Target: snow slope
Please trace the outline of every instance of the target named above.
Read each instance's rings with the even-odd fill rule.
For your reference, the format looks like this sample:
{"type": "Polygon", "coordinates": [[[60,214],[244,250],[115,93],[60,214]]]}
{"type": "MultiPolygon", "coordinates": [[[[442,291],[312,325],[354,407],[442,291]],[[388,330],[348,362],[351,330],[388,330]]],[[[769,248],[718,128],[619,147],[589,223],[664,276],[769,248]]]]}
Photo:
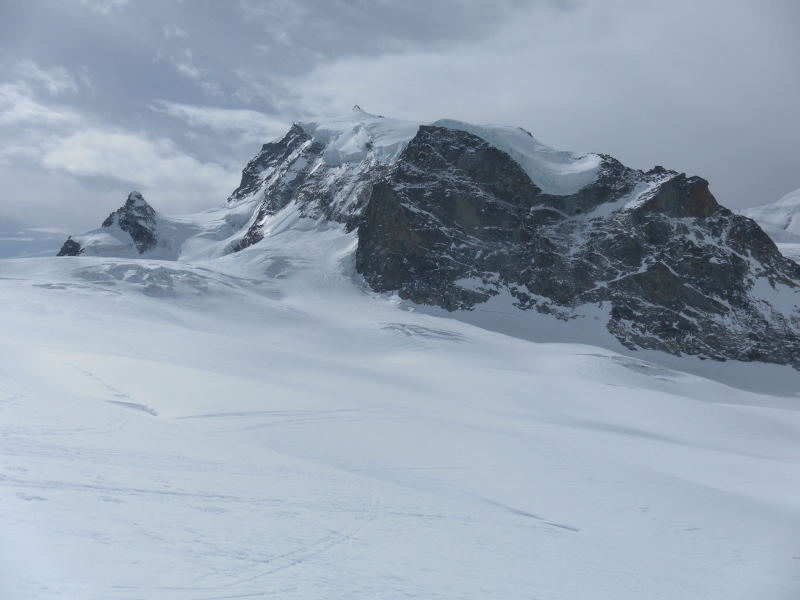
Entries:
{"type": "Polygon", "coordinates": [[[786,195],[776,202],[762,206],[746,209],[741,213],[755,220],[778,241],[800,241],[800,188],[786,195]]]}
{"type": "Polygon", "coordinates": [[[742,214],[753,219],[773,238],[784,255],[796,261],[800,261],[800,188],[786,195],[779,200],[773,203],[743,210],[742,214]]]}
{"type": "Polygon", "coordinates": [[[325,145],[326,149],[322,158],[327,166],[338,166],[348,163],[359,163],[369,156],[380,164],[390,164],[395,161],[409,141],[416,133],[421,123],[388,118],[368,113],[356,106],[349,114],[340,117],[317,121],[301,122],[300,127],[315,141],[325,145]]]}
{"type": "MultiPolygon", "coordinates": [[[[528,132],[518,127],[494,125],[477,125],[449,119],[434,121],[432,125],[472,133],[509,154],[546,194],[569,195],[595,180],[601,163],[601,156],[594,154],[583,154],[553,149],[540,142],[528,132]]],[[[385,165],[394,163],[423,123],[390,118],[368,113],[357,106],[349,114],[325,120],[299,123],[302,129],[316,142],[324,145],[323,163],[329,167],[345,167],[349,165],[357,165],[366,159],[385,165]]]]}
{"type": "MultiPolygon", "coordinates": [[[[212,239],[194,242],[192,261],[86,257],[0,260],[0,568],[0,598],[196,600],[226,598],[486,598],[555,600],[728,599],[793,600],[800,592],[800,402],[796,393],[782,396],[730,386],[651,362],[588,345],[536,343],[416,310],[353,282],[352,235],[286,211],[274,217],[265,240],[235,255],[217,256],[225,229],[207,228],[212,239]]],[[[757,364],[714,365],[736,369],[748,381],[784,381],[786,389],[800,389],[796,370],[757,364]]]]}
{"type": "Polygon", "coordinates": [[[504,151],[513,158],[544,193],[558,195],[570,195],[596,180],[602,161],[598,154],[580,154],[573,152],[556,150],[543,144],[521,127],[477,125],[446,119],[433,123],[438,126],[465,131],[483,139],[492,145],[504,151]]]}

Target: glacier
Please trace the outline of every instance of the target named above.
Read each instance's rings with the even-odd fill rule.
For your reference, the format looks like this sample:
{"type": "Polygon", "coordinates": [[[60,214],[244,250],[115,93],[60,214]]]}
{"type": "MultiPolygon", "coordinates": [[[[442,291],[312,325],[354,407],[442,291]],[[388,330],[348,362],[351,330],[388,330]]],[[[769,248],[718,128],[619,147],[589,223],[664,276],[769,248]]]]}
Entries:
{"type": "Polygon", "coordinates": [[[0,590],[15,599],[202,599],[276,596],[289,599],[367,597],[613,599],[676,598],[789,600],[797,595],[800,528],[800,420],[797,373],[790,368],[759,364],[708,364],[775,387],[759,390],[695,375],[657,361],[658,353],[639,358],[580,343],[537,343],[415,309],[395,296],[371,292],[353,278],[352,239],[299,218],[287,219],[267,242],[221,258],[189,262],[83,256],[0,261],[0,432],[0,590]]]}
{"type": "MultiPolygon", "coordinates": [[[[719,362],[621,346],[603,330],[604,307],[585,306],[581,318],[566,322],[539,313],[521,315],[501,293],[476,310],[451,312],[371,289],[355,268],[356,229],[305,213],[295,201],[258,216],[264,186],[292,174],[259,169],[256,191],[194,216],[149,215],[157,243],[141,253],[118,223],[78,237],[85,251],[78,256],[0,259],[0,588],[0,597],[16,600],[198,600],[274,597],[288,600],[374,598],[549,600],[734,599],[795,600],[800,589],[800,372],[785,365],[734,361],[719,362]],[[234,253],[233,244],[259,218],[264,237],[234,253]]],[[[355,117],[302,125],[325,143],[323,162],[341,191],[333,203],[344,215],[358,200],[358,164],[388,165],[402,150],[419,125],[356,113],[355,117]]],[[[599,155],[564,153],[547,148],[521,129],[482,130],[555,192],[567,193],[595,178],[599,155]]],[[[643,183],[613,208],[641,200],[653,188],[643,183]]],[[[768,285],[756,290],[766,298],[781,291],[768,285]]],[[[467,289],[479,283],[465,278],[457,283],[467,289]]]]}

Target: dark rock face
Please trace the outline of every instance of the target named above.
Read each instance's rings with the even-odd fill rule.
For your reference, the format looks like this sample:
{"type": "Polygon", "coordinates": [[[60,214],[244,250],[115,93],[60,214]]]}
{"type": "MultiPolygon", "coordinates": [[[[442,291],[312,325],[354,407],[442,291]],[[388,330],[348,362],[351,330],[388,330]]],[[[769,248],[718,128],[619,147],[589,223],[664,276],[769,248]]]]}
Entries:
{"type": "MultiPolygon", "coordinates": [[[[423,127],[409,144],[388,178],[375,188],[360,225],[356,267],[378,291],[398,290],[401,296],[416,302],[440,305],[450,310],[465,309],[496,294],[500,286],[531,283],[529,291],[567,305],[589,285],[587,274],[577,278],[569,275],[570,271],[591,271],[604,264],[599,256],[590,255],[585,264],[567,260],[570,232],[563,226],[574,218],[633,189],[632,172],[607,156],[597,181],[571,196],[544,195],[510,156],[470,133],[436,127],[423,127]],[[458,279],[474,281],[467,288],[454,284],[458,279]]],[[[518,290],[520,303],[526,308],[532,307],[530,295],[518,290]]],[[[620,250],[635,253],[635,247],[620,250]]]]}
{"type": "Polygon", "coordinates": [[[79,243],[74,240],[70,235],[61,248],[57,255],[58,256],[76,256],[80,255],[83,251],[79,243]]]}
{"type": "MultiPolygon", "coordinates": [[[[281,140],[264,145],[243,171],[241,183],[228,200],[239,231],[225,249],[238,252],[261,241],[272,216],[285,209],[288,223],[297,215],[316,219],[324,229],[332,221],[357,234],[355,268],[375,291],[396,292],[404,299],[452,310],[469,310],[501,294],[522,312],[534,310],[564,321],[594,317],[623,345],[715,359],[754,360],[800,366],[800,265],[786,258],[755,222],[719,206],[704,180],[658,167],[646,172],[629,169],[610,156],[558,153],[510,128],[485,128],[445,121],[425,127],[396,121],[384,128],[379,117],[358,111],[358,118],[327,124],[294,125],[281,140]]],[[[113,251],[130,252],[126,232],[140,254],[157,247],[169,248],[169,239],[159,240],[159,232],[171,231],[138,192],[131,192],[125,204],[102,223],[111,229],[113,251]]],[[[66,240],[58,256],[78,256],[89,237],[66,240]]]]}
{"type": "Polygon", "coordinates": [[[467,133],[436,127],[421,127],[419,133],[409,144],[390,176],[374,187],[358,230],[359,240],[355,266],[374,289],[380,291],[399,290],[401,297],[420,303],[436,304],[451,310],[466,308],[489,298],[491,293],[462,288],[454,283],[458,279],[491,277],[496,273],[519,267],[523,259],[520,250],[534,242],[530,236],[534,222],[558,218],[557,214],[545,204],[538,210],[531,208],[540,203],[541,191],[509,156],[479,138],[467,133]]]}
{"type": "Polygon", "coordinates": [[[130,235],[137,249],[140,254],[155,247],[158,242],[156,234],[156,211],[147,203],[139,192],[133,191],[129,195],[124,205],[119,209],[111,213],[102,223],[102,227],[110,227],[116,224],[124,231],[130,235]]]}
{"type": "Polygon", "coordinates": [[[294,125],[282,140],[264,145],[258,155],[250,161],[244,170],[241,184],[228,199],[228,203],[233,205],[249,197],[261,197],[261,201],[244,235],[231,247],[231,251],[239,251],[252,245],[264,238],[263,226],[267,219],[294,201],[304,216],[343,223],[348,231],[354,229],[361,220],[363,211],[371,196],[372,187],[386,173],[387,167],[377,162],[369,152],[359,165],[332,178],[323,158],[324,145],[315,141],[298,125],[294,125]]]}
{"type": "Polygon", "coordinates": [[[731,213],[716,202],[705,180],[658,169],[645,173],[632,171],[606,156],[598,180],[570,196],[545,196],[509,156],[469,133],[423,126],[388,175],[374,187],[359,228],[356,268],[376,291],[397,291],[402,298],[452,309],[469,309],[507,288],[520,309],[533,309],[566,318],[576,306],[603,304],[610,307],[607,329],[629,348],[641,347],[718,359],[759,360],[800,366],[800,322],[781,316],[751,292],[759,278],[763,285],[796,288],[800,285],[800,266],[784,258],[753,221],[731,213]],[[604,207],[607,203],[622,203],[637,185],[652,188],[629,206],[604,207]]]}
{"type": "Polygon", "coordinates": [[[659,187],[656,193],[646,202],[646,210],[663,214],[670,217],[681,218],[687,218],[692,217],[697,218],[708,217],[714,214],[720,207],[709,190],[707,181],[698,177],[688,178],[684,175],[680,175],[669,180],[659,187]]]}
{"type": "MultiPolygon", "coordinates": [[[[102,223],[102,228],[110,228],[116,226],[129,235],[139,254],[143,253],[156,247],[159,241],[157,234],[157,213],[144,199],[139,192],[133,191],[129,195],[124,205],[109,215],[102,223]]],[[[62,247],[57,256],[75,256],[84,253],[85,248],[81,247],[81,243],[70,236],[62,247]]]]}
{"type": "Polygon", "coordinates": [[[296,168],[298,164],[306,166],[322,155],[323,146],[312,142],[310,137],[297,125],[293,125],[289,132],[278,142],[264,144],[259,154],[250,161],[243,171],[241,183],[229,198],[227,203],[232,204],[260,192],[264,199],[244,236],[237,241],[231,250],[238,251],[255,244],[263,238],[263,224],[266,219],[283,208],[297,196],[298,192],[309,176],[308,169],[296,168]]]}
{"type": "Polygon", "coordinates": [[[570,195],[546,194],[513,157],[479,136],[448,126],[421,126],[396,158],[382,162],[372,155],[369,140],[355,163],[327,163],[327,146],[295,125],[281,141],[265,145],[244,171],[241,184],[228,201],[233,204],[252,197],[260,200],[246,231],[230,249],[238,251],[261,240],[270,217],[292,203],[302,216],[342,223],[347,231],[357,230],[356,269],[375,291],[397,292],[402,298],[451,310],[469,310],[499,294],[507,294],[521,311],[534,310],[567,321],[589,312],[602,318],[608,332],[630,349],[645,348],[715,359],[755,360],[800,366],[800,315],[795,304],[800,296],[800,266],[781,255],[772,240],[751,220],[734,214],[717,203],[705,180],[657,167],[647,172],[629,169],[610,156],[600,154],[595,180],[570,195]]]}

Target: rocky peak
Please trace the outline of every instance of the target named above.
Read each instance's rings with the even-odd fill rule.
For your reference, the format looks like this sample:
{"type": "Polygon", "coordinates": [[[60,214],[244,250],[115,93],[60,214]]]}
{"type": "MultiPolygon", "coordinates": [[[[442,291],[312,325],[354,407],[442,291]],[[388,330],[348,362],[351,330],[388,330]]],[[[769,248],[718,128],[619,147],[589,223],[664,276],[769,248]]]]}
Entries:
{"type": "Polygon", "coordinates": [[[123,206],[110,214],[102,223],[102,227],[107,228],[115,226],[128,233],[140,254],[155,247],[158,242],[156,232],[156,212],[144,199],[138,191],[132,191],[123,206]]]}
{"type": "MultiPolygon", "coordinates": [[[[680,218],[696,218],[709,217],[721,208],[709,190],[708,181],[699,177],[687,177],[683,173],[667,180],[648,200],[640,205],[639,210],[646,210],[661,213],[671,217],[680,218]]],[[[662,169],[659,173],[667,173],[662,169]]]]}
{"type": "MultiPolygon", "coordinates": [[[[769,236],[751,219],[734,214],[716,201],[706,180],[656,166],[647,172],[629,168],[606,154],[582,154],[553,150],[520,128],[477,125],[447,120],[423,124],[384,118],[358,109],[340,118],[294,124],[281,139],[265,144],[243,170],[241,182],[226,203],[237,224],[214,234],[222,254],[256,246],[270,230],[270,223],[316,220],[322,229],[355,233],[355,268],[372,290],[397,293],[403,299],[456,311],[478,310],[486,303],[502,303],[501,310],[526,320],[533,311],[588,328],[601,324],[609,338],[631,349],[644,348],[721,360],[755,360],[800,366],[800,265],[784,257],[769,236]]],[[[171,237],[186,229],[158,216],[139,194],[132,192],[124,206],[110,215],[100,230],[66,241],[61,255],[144,252],[156,246],[169,247],[171,237]]]]}
{"type": "Polygon", "coordinates": [[[565,153],[549,149],[523,130],[470,125],[448,120],[416,127],[398,153],[385,163],[370,158],[373,147],[392,134],[389,123],[375,135],[376,117],[356,111],[347,141],[347,156],[358,157],[352,162],[325,162],[343,138],[331,135],[329,125],[321,137],[312,127],[295,142],[293,132],[269,150],[268,168],[258,174],[263,202],[236,250],[259,241],[271,216],[292,203],[304,216],[338,221],[357,231],[356,268],[373,290],[398,293],[404,299],[454,310],[471,310],[501,294],[509,296],[523,319],[525,310],[544,313],[563,320],[582,319],[588,310],[602,315],[608,332],[627,348],[647,348],[717,359],[760,360],[800,366],[800,315],[796,308],[800,283],[800,267],[785,258],[755,223],[718,205],[705,180],[659,167],[646,172],[629,169],[611,156],[565,153]],[[352,151],[356,140],[365,146],[360,154],[352,151]]]}
{"type": "Polygon", "coordinates": [[[138,191],[131,191],[122,207],[111,213],[102,223],[101,228],[75,238],[70,236],[61,249],[57,256],[74,256],[86,253],[92,254],[101,253],[126,254],[134,250],[136,254],[141,254],[155,248],[159,244],[158,226],[159,218],[157,213],[138,191]]]}
{"type": "Polygon", "coordinates": [[[72,236],[69,236],[67,240],[65,241],[57,255],[58,256],[76,256],[80,255],[83,251],[83,249],[79,243],[72,239],[72,236]]]}
{"type": "Polygon", "coordinates": [[[228,204],[234,204],[254,195],[264,187],[272,177],[281,175],[275,170],[282,166],[289,164],[298,158],[296,154],[312,140],[305,132],[299,124],[295,123],[283,138],[277,141],[264,144],[259,152],[247,165],[243,171],[240,184],[228,199],[228,204]]]}

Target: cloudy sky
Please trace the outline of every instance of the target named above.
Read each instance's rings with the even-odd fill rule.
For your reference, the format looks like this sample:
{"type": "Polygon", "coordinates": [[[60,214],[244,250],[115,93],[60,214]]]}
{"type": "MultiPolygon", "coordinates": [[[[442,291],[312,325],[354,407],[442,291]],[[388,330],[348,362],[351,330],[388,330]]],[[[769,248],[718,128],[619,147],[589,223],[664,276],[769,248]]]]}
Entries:
{"type": "Polygon", "coordinates": [[[221,204],[236,185],[243,165],[262,143],[282,133],[293,120],[345,112],[356,102],[369,112],[424,121],[448,118],[524,126],[543,142],[561,149],[610,153],[634,168],[649,168],[656,164],[707,177],[719,201],[734,209],[771,202],[800,185],[800,3],[790,0],[672,0],[668,2],[633,0],[307,0],[129,0],[0,0],[0,223],[78,231],[95,227],[136,188],[160,211],[172,214],[221,204]]]}

